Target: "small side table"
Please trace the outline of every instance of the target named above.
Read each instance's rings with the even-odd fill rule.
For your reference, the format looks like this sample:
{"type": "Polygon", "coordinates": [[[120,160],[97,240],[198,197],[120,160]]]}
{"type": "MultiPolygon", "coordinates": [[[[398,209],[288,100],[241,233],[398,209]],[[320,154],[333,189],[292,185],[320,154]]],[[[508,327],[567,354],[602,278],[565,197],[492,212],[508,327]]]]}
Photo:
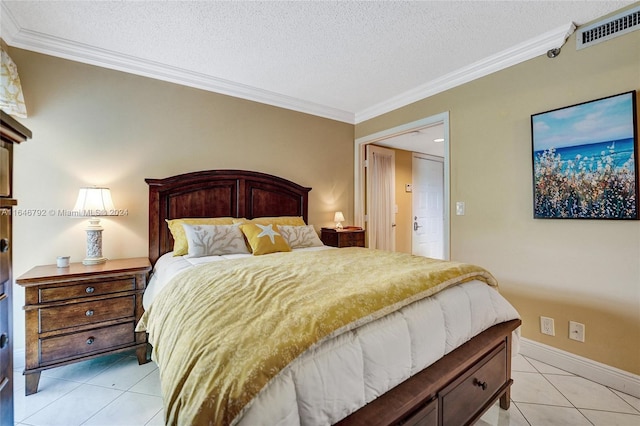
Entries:
{"type": "Polygon", "coordinates": [[[321,239],[324,244],[330,246],[342,248],[343,247],[365,247],[365,230],[361,229],[347,228],[340,230],[333,228],[321,228],[321,239]]]}
{"type": "Polygon", "coordinates": [[[59,268],[54,265],[36,266],[17,279],[16,283],[25,287],[26,344],[25,393],[29,395],[37,392],[41,371],[113,353],[121,352],[135,348],[139,364],[149,362],[146,332],[135,333],[135,326],[143,313],[142,298],[151,266],[147,258],[128,258],[130,259],[109,260],[105,263],[96,265],[84,265],[80,263],[71,263],[69,267],[59,268]]]}

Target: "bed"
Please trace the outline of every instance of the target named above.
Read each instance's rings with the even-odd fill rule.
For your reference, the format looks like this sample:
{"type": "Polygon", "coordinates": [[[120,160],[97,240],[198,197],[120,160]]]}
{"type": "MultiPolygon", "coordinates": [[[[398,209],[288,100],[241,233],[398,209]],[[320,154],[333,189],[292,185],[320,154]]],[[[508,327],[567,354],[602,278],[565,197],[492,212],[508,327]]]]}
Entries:
{"type": "MultiPolygon", "coordinates": [[[[297,218],[308,225],[308,188],[275,176],[256,172],[236,170],[211,170],[184,174],[163,179],[146,179],[149,189],[149,257],[155,269],[145,296],[146,313],[138,327],[148,332],[154,360],[159,364],[166,420],[170,424],[307,424],[380,425],[403,424],[445,425],[472,424],[498,399],[502,409],[509,409],[510,399],[512,346],[517,342],[517,327],[521,324],[516,311],[498,294],[493,277],[482,268],[360,248],[338,249],[316,245],[258,256],[249,253],[207,257],[173,256],[174,240],[166,221],[187,218],[238,218],[241,226],[256,218],[297,218]],[[226,284],[246,275],[246,268],[259,275],[250,277],[252,282],[274,273],[269,280],[264,279],[264,289],[283,281],[286,289],[295,288],[300,294],[293,305],[273,293],[265,296],[269,310],[291,312],[275,320],[269,331],[277,337],[280,323],[286,324],[286,330],[302,330],[283,334],[273,344],[270,335],[253,348],[235,339],[228,349],[222,346],[233,336],[257,329],[252,339],[266,334],[253,320],[222,328],[223,322],[240,314],[219,310],[222,305],[239,309],[246,302],[250,307],[241,315],[250,315],[256,304],[246,293],[239,299],[224,299],[221,292],[215,294],[215,302],[202,302],[205,287],[222,288],[219,284],[192,284],[196,277],[218,276],[226,284]],[[379,262],[383,269],[369,273],[392,287],[379,290],[385,299],[396,293],[392,308],[362,299],[358,287],[374,288],[340,281],[340,285],[322,285],[335,279],[319,278],[314,285],[315,269],[357,275],[361,281],[369,279],[362,271],[379,262]],[[443,277],[440,284],[431,284],[410,295],[404,294],[413,276],[420,275],[425,263],[443,277]],[[335,315],[337,325],[317,336],[316,316],[335,315]],[[266,361],[250,359],[246,365],[239,363],[265,347],[279,355],[266,361]],[[306,299],[323,308],[323,314],[303,318],[306,299]],[[281,274],[294,276],[299,265],[304,270],[299,285],[286,284],[281,274]],[[216,325],[196,330],[194,337],[186,337],[187,330],[197,328],[206,320],[216,325]],[[350,302],[331,304],[330,299],[341,292],[350,302]],[[451,279],[450,268],[463,272],[465,280],[451,279]],[[395,283],[383,271],[404,276],[395,283]],[[244,378],[246,368],[250,386],[237,388],[244,378]],[[309,297],[316,291],[330,291],[317,298],[309,297]],[[305,332],[314,336],[314,340],[304,341],[305,332]]],[[[244,277],[237,280],[232,292],[241,292],[244,277]]]]}

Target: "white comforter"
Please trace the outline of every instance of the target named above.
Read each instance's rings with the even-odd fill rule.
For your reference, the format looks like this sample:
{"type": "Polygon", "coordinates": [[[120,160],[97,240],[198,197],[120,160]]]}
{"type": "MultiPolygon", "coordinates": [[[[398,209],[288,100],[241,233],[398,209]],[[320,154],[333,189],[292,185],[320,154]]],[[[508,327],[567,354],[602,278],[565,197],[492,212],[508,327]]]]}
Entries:
{"type": "MultiPolygon", "coordinates": [[[[431,297],[407,306],[399,311],[328,341],[304,353],[275,377],[236,420],[237,424],[246,426],[269,425],[326,425],[335,423],[426,367],[484,330],[498,323],[518,318],[518,313],[495,289],[480,281],[471,281],[445,290],[431,297]]],[[[174,257],[169,253],[159,258],[142,302],[146,309],[162,289],[171,283],[171,277],[196,264],[251,255],[237,255],[194,258],[174,257]]],[[[513,354],[517,354],[519,333],[515,332],[513,354]]],[[[301,249],[316,250],[325,248],[301,249]]]]}

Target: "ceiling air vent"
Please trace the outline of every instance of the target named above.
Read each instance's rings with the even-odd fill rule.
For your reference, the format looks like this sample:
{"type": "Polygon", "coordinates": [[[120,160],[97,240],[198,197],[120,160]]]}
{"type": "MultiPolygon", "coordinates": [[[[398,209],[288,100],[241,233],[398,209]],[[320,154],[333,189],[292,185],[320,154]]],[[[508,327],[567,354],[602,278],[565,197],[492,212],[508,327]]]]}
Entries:
{"type": "Polygon", "coordinates": [[[579,29],[576,36],[577,44],[577,50],[582,49],[636,30],[640,29],[640,5],[618,14],[579,29]]]}

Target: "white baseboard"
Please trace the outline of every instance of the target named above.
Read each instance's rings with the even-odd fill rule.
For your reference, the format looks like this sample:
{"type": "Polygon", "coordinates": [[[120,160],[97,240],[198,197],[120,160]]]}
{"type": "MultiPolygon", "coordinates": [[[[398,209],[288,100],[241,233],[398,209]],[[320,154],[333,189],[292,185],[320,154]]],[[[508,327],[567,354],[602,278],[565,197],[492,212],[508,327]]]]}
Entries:
{"type": "Polygon", "coordinates": [[[520,353],[525,356],[577,375],[635,397],[640,398],[640,376],[558,349],[550,346],[521,337],[520,340],[520,353]]]}

